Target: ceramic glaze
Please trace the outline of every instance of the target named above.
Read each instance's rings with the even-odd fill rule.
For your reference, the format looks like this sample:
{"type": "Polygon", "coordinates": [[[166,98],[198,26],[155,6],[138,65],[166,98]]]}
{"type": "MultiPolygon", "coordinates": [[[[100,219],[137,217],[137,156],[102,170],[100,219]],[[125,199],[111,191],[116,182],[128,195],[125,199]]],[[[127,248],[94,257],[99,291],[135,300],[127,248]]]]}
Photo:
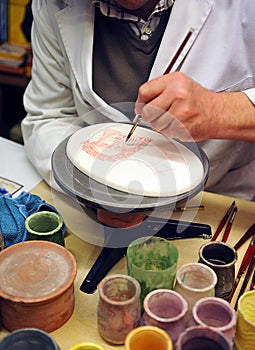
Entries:
{"type": "Polygon", "coordinates": [[[215,286],[217,282],[217,277],[215,273],[212,269],[205,265],[198,263],[188,263],[183,265],[177,270],[176,277],[176,281],[174,289],[177,292],[181,294],[188,304],[187,321],[190,325],[192,321],[192,309],[195,303],[199,300],[206,297],[210,297],[215,295],[215,286]]]}
{"type": "Polygon", "coordinates": [[[220,298],[227,299],[230,295],[233,287],[235,276],[235,264],[237,260],[237,254],[234,248],[229,244],[217,241],[214,241],[203,244],[199,250],[199,262],[200,262],[208,266],[214,270],[217,276],[217,283],[215,287],[215,296],[220,298]]]}
{"type": "Polygon", "coordinates": [[[166,331],[169,336],[172,340],[174,345],[180,333],[184,331],[186,327],[186,316],[188,308],[187,302],[185,300],[180,294],[174,291],[165,289],[159,289],[149,293],[144,300],[144,308],[143,321],[145,325],[149,325],[158,327],[166,331]]]}
{"type": "Polygon", "coordinates": [[[48,211],[41,211],[33,214],[27,217],[25,221],[25,225],[27,232],[27,240],[44,240],[52,242],[57,243],[63,246],[65,245],[63,228],[64,224],[63,220],[61,216],[54,212],[48,211]]]}
{"type": "Polygon", "coordinates": [[[100,283],[98,289],[99,295],[99,299],[97,311],[97,318],[98,330],[101,336],[107,341],[114,344],[123,344],[128,333],[134,328],[138,326],[141,315],[140,302],[140,284],[132,277],[120,274],[115,274],[104,278],[100,283]]]}
{"type": "Polygon", "coordinates": [[[89,342],[81,342],[83,343],[79,343],[71,347],[69,350],[105,350],[105,348],[98,344],[89,342]]]}
{"type": "Polygon", "coordinates": [[[232,350],[233,348],[232,346],[225,336],[220,332],[208,327],[198,326],[194,326],[196,327],[191,327],[185,330],[179,337],[177,341],[175,350],[232,350]]]}
{"type": "Polygon", "coordinates": [[[234,308],[226,301],[217,297],[208,297],[197,301],[193,308],[192,314],[193,316],[193,320],[195,325],[205,325],[214,328],[218,331],[222,332],[229,340],[233,344],[236,332],[236,314],[234,308]]]}
{"type": "Polygon", "coordinates": [[[143,307],[143,302],[146,295],[153,290],[158,289],[172,289],[174,285],[178,256],[178,250],[172,243],[165,239],[153,236],[151,237],[142,237],[132,242],[128,247],[126,257],[127,255],[127,264],[128,274],[138,280],[141,286],[141,304],[143,307]]]}
{"type": "Polygon", "coordinates": [[[53,338],[47,333],[39,329],[33,328],[26,328],[14,331],[3,338],[0,342],[0,350],[43,350],[60,350],[57,344],[53,338]]]}
{"type": "Polygon", "coordinates": [[[159,328],[154,326],[143,326],[135,329],[130,332],[127,336],[125,340],[125,350],[146,350],[150,349],[161,350],[173,350],[172,342],[166,332],[159,328]]]}
{"type": "Polygon", "coordinates": [[[237,350],[255,350],[255,290],[249,291],[243,294],[240,298],[238,302],[237,315],[237,330],[235,343],[237,350]]]}

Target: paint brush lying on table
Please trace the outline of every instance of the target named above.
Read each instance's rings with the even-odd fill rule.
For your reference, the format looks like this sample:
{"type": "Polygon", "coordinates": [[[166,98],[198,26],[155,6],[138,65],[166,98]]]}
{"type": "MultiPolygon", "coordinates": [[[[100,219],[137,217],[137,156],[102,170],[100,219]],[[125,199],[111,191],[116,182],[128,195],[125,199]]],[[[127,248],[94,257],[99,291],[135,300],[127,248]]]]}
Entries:
{"type": "Polygon", "coordinates": [[[255,267],[254,265],[254,270],[251,282],[250,286],[250,290],[255,290],[255,267]]]}
{"type": "Polygon", "coordinates": [[[235,209],[235,201],[233,201],[231,205],[227,210],[220,222],[212,238],[212,241],[215,241],[218,237],[222,230],[224,226],[228,221],[231,217],[231,216],[235,209]]]}
{"type": "MultiPolygon", "coordinates": [[[[238,301],[241,296],[245,291],[247,287],[250,280],[251,276],[253,272],[255,273],[254,269],[255,267],[255,249],[253,249],[253,256],[251,260],[250,261],[245,277],[240,290],[238,296],[236,300],[235,306],[235,310],[237,310],[238,302],[238,301]]],[[[251,290],[253,289],[252,286],[252,282],[251,285],[251,290]]]]}
{"type": "Polygon", "coordinates": [[[231,214],[226,227],[222,238],[222,242],[226,243],[229,236],[232,226],[234,220],[237,212],[237,207],[235,206],[231,214]]]}
{"type": "MultiPolygon", "coordinates": [[[[247,248],[241,264],[239,269],[230,295],[228,299],[228,302],[231,302],[239,283],[246,270],[251,262],[252,259],[255,252],[255,231],[253,234],[250,242],[248,248],[247,248]]],[[[239,248],[239,242],[244,242],[241,237],[238,243],[234,246],[238,246],[239,248]]],[[[245,233],[244,237],[247,237],[247,233],[248,231],[250,235],[251,230],[250,229],[245,233]]],[[[253,224],[252,227],[254,226],[253,224]]]]}

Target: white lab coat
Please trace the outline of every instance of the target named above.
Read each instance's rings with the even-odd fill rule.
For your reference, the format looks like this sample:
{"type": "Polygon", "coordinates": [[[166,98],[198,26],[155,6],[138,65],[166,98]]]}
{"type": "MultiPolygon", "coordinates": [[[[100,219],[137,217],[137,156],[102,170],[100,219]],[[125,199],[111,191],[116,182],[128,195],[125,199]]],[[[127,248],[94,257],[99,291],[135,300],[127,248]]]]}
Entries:
{"type": "MultiPolygon", "coordinates": [[[[129,122],[128,118],[105,103],[92,89],[92,61],[94,10],[91,0],[67,0],[63,1],[41,0],[33,0],[33,8],[34,22],[32,32],[32,40],[34,53],[32,78],[24,96],[24,104],[28,114],[21,124],[27,154],[32,163],[47,182],[51,182],[51,155],[60,141],[85,124],[114,121],[129,122]]],[[[245,91],[251,100],[255,103],[255,0],[176,0],[155,61],[149,79],[162,75],[190,27],[195,30],[184,50],[173,68],[183,71],[206,88],[216,91],[245,91]],[[182,65],[183,59],[188,50],[187,55],[182,65]]],[[[210,159],[210,174],[207,184],[209,190],[249,199],[255,195],[254,168],[248,164],[255,157],[254,144],[229,140],[210,140],[199,143],[210,159]]]]}

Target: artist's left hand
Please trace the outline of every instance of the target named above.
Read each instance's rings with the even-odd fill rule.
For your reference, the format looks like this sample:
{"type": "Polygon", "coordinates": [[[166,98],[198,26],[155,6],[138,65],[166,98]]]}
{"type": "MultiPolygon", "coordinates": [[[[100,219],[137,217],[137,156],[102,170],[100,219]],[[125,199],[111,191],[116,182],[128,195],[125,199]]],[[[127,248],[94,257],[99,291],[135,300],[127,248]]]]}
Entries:
{"type": "Polygon", "coordinates": [[[250,134],[254,131],[254,117],[255,109],[251,102],[245,94],[241,92],[230,93],[224,92],[220,93],[211,91],[203,87],[183,73],[179,72],[174,72],[152,80],[145,83],[139,88],[139,92],[136,104],[136,114],[140,114],[146,122],[151,124],[152,128],[160,132],[168,137],[176,137],[184,141],[197,141],[220,138],[244,139],[255,137],[250,134]]]}

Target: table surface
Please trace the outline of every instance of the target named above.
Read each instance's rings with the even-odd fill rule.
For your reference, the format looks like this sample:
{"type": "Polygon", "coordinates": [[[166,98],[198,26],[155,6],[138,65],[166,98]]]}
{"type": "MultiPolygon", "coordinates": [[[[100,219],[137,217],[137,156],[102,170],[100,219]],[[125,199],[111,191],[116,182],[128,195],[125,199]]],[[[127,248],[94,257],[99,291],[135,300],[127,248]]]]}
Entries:
{"type": "MultiPolygon", "coordinates": [[[[75,291],[75,308],[71,317],[62,327],[55,331],[50,333],[59,345],[61,350],[68,350],[71,346],[84,341],[94,342],[103,346],[106,350],[115,349],[124,349],[124,346],[113,346],[105,342],[100,336],[97,329],[97,321],[96,314],[98,299],[98,293],[90,294],[86,294],[80,291],[80,285],[96,259],[101,250],[101,247],[86,242],[73,233],[71,225],[67,224],[67,235],[65,239],[66,248],[73,254],[77,262],[78,270],[74,285],[75,291]]],[[[198,222],[210,225],[214,233],[220,221],[231,204],[234,199],[238,208],[238,212],[235,218],[229,238],[227,242],[234,245],[239,239],[254,222],[255,203],[239,199],[236,199],[206,192],[202,192],[194,198],[190,200],[189,205],[201,203],[205,206],[204,210],[195,211],[191,210],[179,213],[174,213],[170,218],[198,222]]],[[[177,268],[182,265],[189,262],[197,262],[199,248],[205,241],[203,239],[194,238],[173,241],[179,251],[179,259],[177,268]]],[[[46,183],[42,182],[30,192],[38,195],[48,203],[55,205],[55,194],[46,183]]],[[[126,261],[124,257],[112,269],[109,274],[120,273],[127,274],[126,261]]],[[[241,262],[245,251],[249,242],[246,242],[238,251],[238,260],[236,266],[236,272],[241,262]]],[[[9,333],[3,328],[0,333],[0,338],[9,333]]],[[[164,216],[168,214],[160,211],[159,216],[164,216]]],[[[74,222],[76,215],[72,213],[74,222]]],[[[234,306],[235,301],[235,296],[232,301],[234,306]]],[[[221,239],[223,232],[222,232],[218,239],[221,239]]],[[[63,216],[65,221],[65,214],[61,213],[63,216]]]]}

